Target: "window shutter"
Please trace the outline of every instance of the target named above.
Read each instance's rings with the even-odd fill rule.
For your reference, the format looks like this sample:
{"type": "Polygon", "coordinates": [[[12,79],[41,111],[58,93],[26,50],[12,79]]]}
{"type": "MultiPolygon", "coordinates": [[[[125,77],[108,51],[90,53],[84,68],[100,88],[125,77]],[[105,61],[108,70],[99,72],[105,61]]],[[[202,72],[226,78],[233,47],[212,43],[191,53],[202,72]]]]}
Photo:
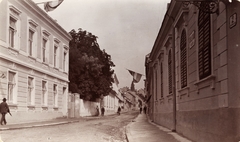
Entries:
{"type": "MultiPolygon", "coordinates": [[[[198,24],[199,36],[199,49],[198,53],[199,63],[199,79],[202,79],[210,75],[211,75],[211,35],[210,30],[211,32],[210,23],[210,14],[208,13],[202,12],[200,9],[199,14],[198,24]]],[[[203,4],[202,6],[204,6],[203,4]]]]}
{"type": "Polygon", "coordinates": [[[181,59],[180,63],[181,65],[180,64],[181,68],[180,66],[181,70],[181,87],[183,88],[187,86],[187,51],[186,44],[187,46],[186,41],[186,32],[187,31],[183,30],[181,35],[180,48],[181,51],[180,52],[181,56],[180,54],[180,61],[181,59]]]}
{"type": "Polygon", "coordinates": [[[160,68],[161,74],[160,72],[161,76],[161,97],[163,97],[163,69],[162,62],[161,62],[160,66],[161,70],[160,68]]]}
{"type": "Polygon", "coordinates": [[[171,56],[171,51],[170,49],[168,56],[168,72],[169,78],[168,76],[169,82],[169,94],[173,93],[172,92],[172,56],[171,58],[172,54],[171,56]]]}

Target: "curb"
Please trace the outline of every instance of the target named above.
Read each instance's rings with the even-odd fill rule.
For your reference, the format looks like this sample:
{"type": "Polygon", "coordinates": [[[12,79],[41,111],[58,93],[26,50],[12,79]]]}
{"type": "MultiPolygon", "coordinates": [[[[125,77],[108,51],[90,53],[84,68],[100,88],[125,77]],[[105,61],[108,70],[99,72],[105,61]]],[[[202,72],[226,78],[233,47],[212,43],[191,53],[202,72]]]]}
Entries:
{"type": "Polygon", "coordinates": [[[167,128],[162,126],[155,123],[150,120],[148,114],[147,116],[148,122],[152,125],[156,126],[158,129],[163,131],[170,135],[172,135],[177,141],[182,142],[192,142],[192,141],[180,135],[176,132],[172,132],[171,130],[167,128]]]}
{"type": "Polygon", "coordinates": [[[23,129],[30,128],[40,127],[49,126],[61,125],[71,123],[75,123],[81,121],[79,120],[75,120],[71,121],[59,122],[50,123],[42,124],[38,124],[27,126],[11,127],[13,128],[9,127],[5,128],[0,128],[0,131],[11,130],[23,129]]]}

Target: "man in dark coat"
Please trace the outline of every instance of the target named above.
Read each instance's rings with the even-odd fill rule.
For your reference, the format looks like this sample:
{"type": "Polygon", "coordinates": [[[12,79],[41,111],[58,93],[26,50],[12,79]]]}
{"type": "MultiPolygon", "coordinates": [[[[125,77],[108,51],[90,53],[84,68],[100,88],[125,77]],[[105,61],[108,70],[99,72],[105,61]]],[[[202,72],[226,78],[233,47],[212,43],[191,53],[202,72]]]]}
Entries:
{"type": "Polygon", "coordinates": [[[5,117],[5,116],[9,111],[10,113],[8,105],[6,102],[6,98],[3,98],[3,101],[0,105],[0,112],[2,115],[1,121],[0,122],[2,126],[4,124],[2,123],[3,121],[6,126],[7,123],[5,117]]]}
{"type": "Polygon", "coordinates": [[[102,106],[101,111],[101,115],[104,116],[105,109],[104,106],[102,106]]]}

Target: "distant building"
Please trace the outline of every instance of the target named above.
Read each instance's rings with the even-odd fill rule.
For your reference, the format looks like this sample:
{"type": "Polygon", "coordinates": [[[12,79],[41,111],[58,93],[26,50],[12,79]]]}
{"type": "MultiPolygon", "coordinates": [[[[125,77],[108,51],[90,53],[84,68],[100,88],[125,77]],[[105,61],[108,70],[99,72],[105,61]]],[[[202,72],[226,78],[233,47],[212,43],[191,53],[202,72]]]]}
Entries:
{"type": "Polygon", "coordinates": [[[0,17],[1,24],[0,25],[0,74],[1,77],[0,82],[0,99],[6,98],[13,116],[7,118],[9,123],[18,123],[22,121],[29,121],[46,119],[50,119],[67,115],[68,87],[68,78],[69,72],[68,68],[69,52],[69,41],[71,40],[71,36],[66,31],[41,9],[36,4],[30,0],[2,0],[0,3],[1,12],[0,17]]]}
{"type": "Polygon", "coordinates": [[[204,10],[209,10],[209,1],[205,1],[198,5],[200,9],[192,4],[184,6],[181,2],[173,0],[169,5],[156,40],[150,54],[147,55],[145,63],[146,69],[146,87],[148,99],[149,116],[154,122],[173,130],[194,141],[201,142],[231,142],[240,140],[240,85],[240,55],[239,57],[240,49],[240,29],[240,2],[233,0],[232,2],[225,0],[216,1],[216,12],[211,14],[204,10]]]}
{"type": "Polygon", "coordinates": [[[122,95],[121,94],[118,90],[119,90],[118,87],[119,82],[117,78],[117,75],[115,74],[113,74],[114,83],[112,83],[113,90],[108,94],[110,95],[105,96],[100,104],[102,106],[104,106],[106,111],[109,112],[117,112],[117,110],[119,106],[122,107],[123,105],[124,100],[122,95]]]}

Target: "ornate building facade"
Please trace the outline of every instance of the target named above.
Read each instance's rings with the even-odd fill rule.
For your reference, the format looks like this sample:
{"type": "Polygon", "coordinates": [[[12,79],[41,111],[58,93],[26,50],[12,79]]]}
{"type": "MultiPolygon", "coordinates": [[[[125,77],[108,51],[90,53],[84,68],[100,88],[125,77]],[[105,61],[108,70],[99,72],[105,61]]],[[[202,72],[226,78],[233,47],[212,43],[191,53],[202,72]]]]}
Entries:
{"type": "Polygon", "coordinates": [[[201,142],[219,142],[240,141],[240,90],[240,78],[239,73],[240,69],[239,54],[240,50],[239,46],[240,32],[239,18],[240,12],[240,2],[233,0],[232,2],[225,0],[216,1],[216,10],[212,13],[203,9],[205,8],[209,9],[209,3],[202,2],[198,4],[199,8],[193,4],[182,3],[177,0],[172,0],[169,5],[156,40],[152,49],[151,53],[146,56],[145,66],[146,68],[146,87],[148,98],[149,115],[152,120],[157,123],[181,134],[194,141],[201,142]]]}
{"type": "Polygon", "coordinates": [[[1,12],[0,17],[1,24],[0,25],[0,69],[1,76],[0,85],[0,98],[6,98],[13,116],[7,118],[10,123],[18,123],[22,121],[32,121],[44,119],[48,119],[65,116],[67,115],[68,89],[68,72],[69,41],[72,39],[70,35],[46,13],[30,0],[2,0],[0,3],[1,12]]]}

